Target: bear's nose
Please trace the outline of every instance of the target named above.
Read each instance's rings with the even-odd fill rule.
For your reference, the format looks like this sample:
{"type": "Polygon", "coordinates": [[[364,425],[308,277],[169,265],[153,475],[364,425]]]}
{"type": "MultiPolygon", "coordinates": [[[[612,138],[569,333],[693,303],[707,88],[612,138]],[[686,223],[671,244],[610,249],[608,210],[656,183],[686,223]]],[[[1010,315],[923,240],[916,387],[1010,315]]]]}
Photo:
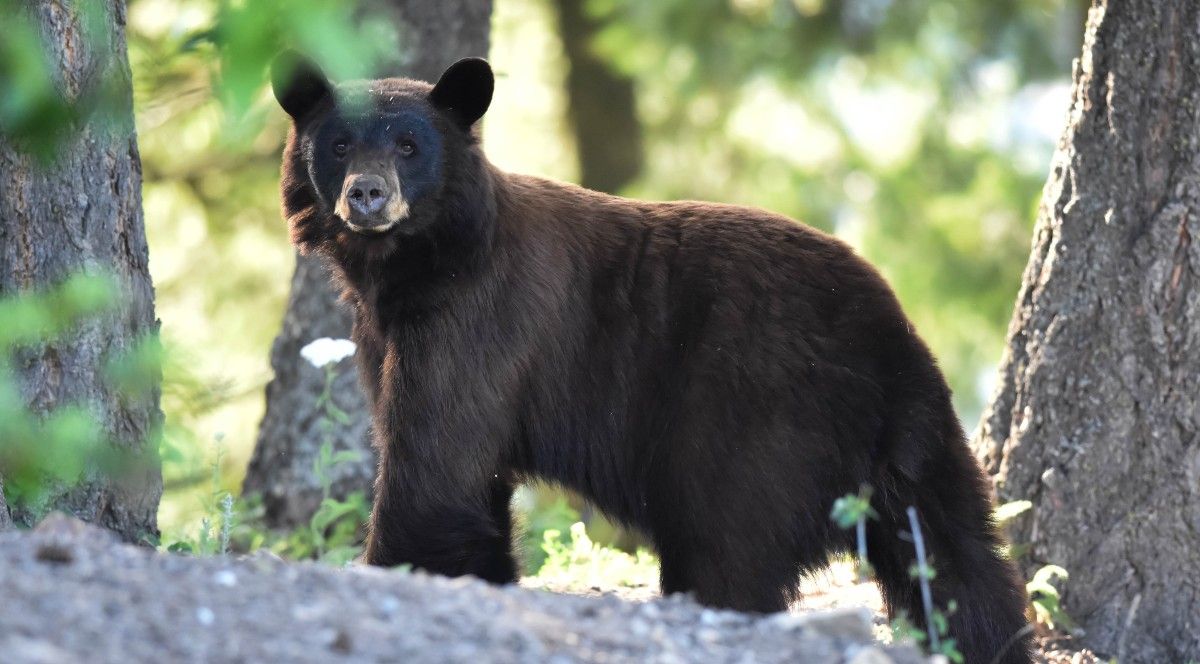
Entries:
{"type": "Polygon", "coordinates": [[[390,192],[382,177],[374,175],[356,175],[351,181],[346,190],[349,205],[358,213],[367,216],[376,214],[386,205],[390,196],[390,192]]]}

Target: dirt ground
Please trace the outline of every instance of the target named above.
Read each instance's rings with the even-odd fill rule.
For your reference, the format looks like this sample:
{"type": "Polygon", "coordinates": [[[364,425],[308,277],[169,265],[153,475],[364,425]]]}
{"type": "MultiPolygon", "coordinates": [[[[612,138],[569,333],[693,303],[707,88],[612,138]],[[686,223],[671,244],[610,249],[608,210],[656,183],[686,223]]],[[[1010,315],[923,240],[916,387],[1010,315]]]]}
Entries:
{"type": "Polygon", "coordinates": [[[341,569],[310,563],[290,563],[266,554],[238,558],[177,556],[117,543],[109,533],[60,517],[31,532],[0,533],[0,664],[44,664],[152,662],[190,663],[279,662],[527,663],[616,662],[766,664],[916,664],[925,660],[911,648],[882,645],[873,640],[869,611],[859,610],[756,616],[704,608],[683,597],[647,598],[633,603],[610,593],[595,598],[515,586],[495,587],[474,579],[453,579],[359,566],[341,569]]]}
{"type": "MultiPolygon", "coordinates": [[[[850,568],[837,568],[806,583],[806,601],[787,614],[756,616],[704,608],[683,597],[660,598],[655,588],[540,588],[530,579],[520,586],[494,587],[474,579],[453,579],[363,567],[337,569],[318,564],[285,562],[270,554],[239,557],[190,557],[119,544],[110,533],[65,517],[52,517],[32,532],[0,533],[0,661],[4,664],[52,664],[126,662],[332,662],[543,663],[596,662],[716,663],[911,664],[928,661],[911,648],[878,641],[883,624],[874,587],[855,583],[850,568]]],[[[1046,653],[1048,662],[1094,662],[1085,653],[1046,653]]]]}
{"type": "MultiPolygon", "coordinates": [[[[873,633],[882,642],[887,643],[892,641],[880,594],[873,582],[860,583],[856,577],[854,566],[851,562],[840,562],[833,565],[824,572],[804,579],[801,586],[802,600],[791,609],[797,613],[865,608],[871,612],[873,633]]],[[[1047,664],[1103,664],[1106,660],[1079,645],[1067,634],[1044,632],[1036,636],[1037,652],[1040,662],[1047,664]]],[[[644,586],[609,588],[585,588],[566,586],[548,586],[533,579],[525,579],[523,585],[567,593],[591,595],[614,595],[629,601],[647,601],[658,597],[658,587],[644,586]]]]}

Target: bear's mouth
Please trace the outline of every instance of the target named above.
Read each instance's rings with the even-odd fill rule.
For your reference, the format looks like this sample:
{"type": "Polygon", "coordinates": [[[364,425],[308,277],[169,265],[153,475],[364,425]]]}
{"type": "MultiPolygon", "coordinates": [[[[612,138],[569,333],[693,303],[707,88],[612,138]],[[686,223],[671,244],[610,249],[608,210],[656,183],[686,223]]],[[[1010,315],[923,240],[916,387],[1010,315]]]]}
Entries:
{"type": "Polygon", "coordinates": [[[398,221],[388,221],[378,225],[368,226],[363,226],[349,221],[345,221],[346,226],[352,231],[361,235],[381,235],[388,232],[397,225],[398,221]]]}

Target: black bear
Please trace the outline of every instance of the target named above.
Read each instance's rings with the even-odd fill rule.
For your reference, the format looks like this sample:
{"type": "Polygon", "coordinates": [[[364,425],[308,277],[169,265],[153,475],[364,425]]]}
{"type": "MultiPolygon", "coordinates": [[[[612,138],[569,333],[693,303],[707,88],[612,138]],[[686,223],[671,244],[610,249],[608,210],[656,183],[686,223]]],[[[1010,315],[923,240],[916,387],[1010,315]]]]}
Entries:
{"type": "Polygon", "coordinates": [[[485,60],[467,59],[450,66],[435,85],[401,78],[331,84],[314,64],[286,54],[272,71],[273,92],[293,121],[282,163],[282,203],[296,247],[324,257],[354,314],[359,366],[371,404],[380,460],[365,561],[383,567],[404,563],[445,575],[471,574],[499,584],[516,580],[509,507],[514,484],[533,477],[575,489],[614,518],[647,534],[660,553],[662,592],[689,592],[708,605],[760,612],[783,610],[796,595],[799,576],[854,544],[829,518],[833,500],[869,483],[878,517],[869,524],[868,551],[888,607],[921,620],[920,591],[908,572],[915,558],[905,508],[916,506],[935,568],[934,599],[941,606],[956,600],[949,627],[970,662],[1029,662],[1023,588],[993,523],[987,481],[969,451],[946,382],[882,277],[841,241],[776,214],[744,207],[696,202],[642,202],[498,170],[484,157],[475,125],[491,103],[495,79],[485,60]]]}

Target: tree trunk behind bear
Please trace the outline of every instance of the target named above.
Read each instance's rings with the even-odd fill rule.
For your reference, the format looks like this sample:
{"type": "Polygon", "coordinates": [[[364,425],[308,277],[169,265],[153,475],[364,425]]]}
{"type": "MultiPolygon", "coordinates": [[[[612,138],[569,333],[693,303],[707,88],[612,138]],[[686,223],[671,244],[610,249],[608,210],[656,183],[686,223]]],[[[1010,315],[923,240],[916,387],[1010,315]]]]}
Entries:
{"type": "MultiPolygon", "coordinates": [[[[324,388],[325,373],[300,360],[299,350],[310,341],[322,337],[349,338],[352,317],[329,285],[329,272],[315,257],[298,257],[282,329],[273,346],[270,361],[275,374],[266,391],[266,410],[243,487],[244,494],[259,494],[264,501],[266,525],[277,528],[290,528],[307,523],[321,500],[321,489],[311,468],[325,437],[316,403],[324,388]]],[[[403,76],[435,82],[445,68],[462,57],[487,55],[489,42],[491,2],[476,0],[429,0],[394,2],[364,2],[359,9],[360,18],[387,18],[395,26],[401,49],[396,60],[383,63],[378,76],[403,76]]],[[[369,441],[369,414],[352,360],[338,363],[332,393],[336,404],[350,415],[351,425],[334,428],[331,434],[333,449],[360,451],[360,462],[341,465],[332,471],[334,496],[341,497],[359,489],[369,493],[375,476],[375,457],[369,441]]]]}
{"type": "Polygon", "coordinates": [[[556,7],[559,31],[568,64],[566,83],[569,111],[568,116],[577,147],[581,186],[615,195],[638,176],[643,166],[643,153],[641,124],[638,120],[634,80],[616,70],[595,52],[594,41],[604,26],[588,13],[585,0],[557,0],[556,7]]]}
{"type": "Polygon", "coordinates": [[[1086,630],[1085,644],[1124,662],[1181,662],[1200,657],[1200,452],[1200,245],[1193,240],[1200,232],[1200,4],[1192,0],[1099,0],[1090,12],[1082,58],[1074,64],[1073,106],[1042,199],[1033,249],[1018,298],[1001,371],[1001,384],[975,443],[997,483],[1002,500],[1030,499],[1035,508],[1015,522],[1014,542],[1029,544],[1027,570],[1052,562],[1069,570],[1064,607],[1086,630]]]}
{"type": "Polygon", "coordinates": [[[91,467],[80,484],[52,488],[48,503],[35,509],[15,503],[8,506],[15,523],[31,526],[45,508],[65,511],[113,530],[130,541],[157,534],[156,514],[162,489],[155,434],[161,425],[158,388],[141,395],[118,394],[105,380],[103,362],[157,331],[141,205],[141,169],[133,121],[131,78],[126,52],[124,2],[90,3],[41,1],[18,4],[41,36],[59,96],[83,113],[74,126],[60,128],[64,137],[54,162],[45,162],[19,148],[13,139],[0,137],[0,296],[53,286],[76,272],[113,273],[124,288],[118,310],[90,319],[58,339],[18,353],[13,364],[27,408],[42,415],[60,406],[78,404],[89,408],[114,446],[138,459],[137,470],[117,477],[91,467]],[[84,13],[95,13],[96,22],[89,25],[84,13]]]}

